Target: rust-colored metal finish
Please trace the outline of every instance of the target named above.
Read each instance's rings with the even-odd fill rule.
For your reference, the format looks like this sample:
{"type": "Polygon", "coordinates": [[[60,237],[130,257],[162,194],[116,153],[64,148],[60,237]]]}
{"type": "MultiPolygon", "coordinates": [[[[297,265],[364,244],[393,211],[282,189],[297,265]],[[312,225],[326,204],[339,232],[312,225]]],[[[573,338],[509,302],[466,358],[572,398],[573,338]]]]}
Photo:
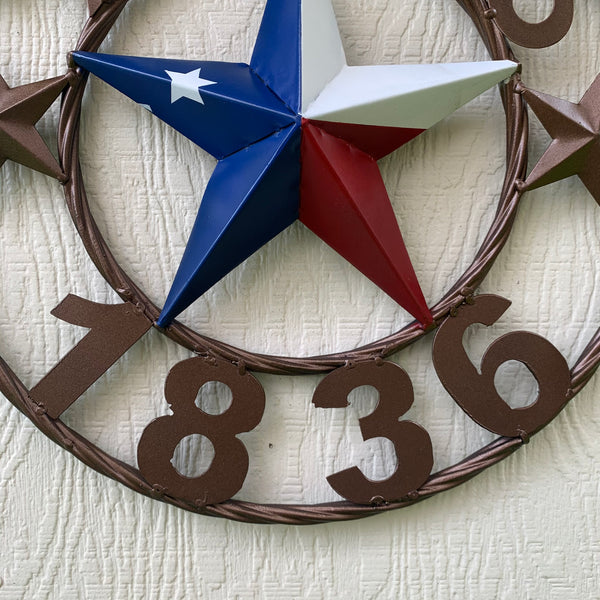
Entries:
{"type": "Polygon", "coordinates": [[[51,418],[57,418],[72,404],[103,374],[153,326],[142,311],[132,304],[108,305],[95,303],[73,295],[69,295],[50,313],[56,317],[71,324],[91,329],[88,334],[31,390],[30,396],[34,403],[45,410],[51,418]]]}
{"type": "Polygon", "coordinates": [[[108,4],[110,0],[88,0],[88,8],[90,16],[94,16],[101,6],[101,5],[105,3],[108,4]]]}
{"type": "Polygon", "coordinates": [[[532,170],[525,181],[524,188],[528,190],[535,189],[571,176],[577,175],[600,205],[600,170],[598,166],[600,159],[600,74],[595,79],[578,104],[523,87],[519,88],[525,100],[553,139],[549,147],[532,170]]]}
{"type": "Polygon", "coordinates": [[[538,23],[530,23],[519,17],[514,8],[514,0],[487,0],[491,8],[485,13],[488,18],[493,19],[498,26],[509,39],[520,46],[539,49],[553,45],[560,41],[568,32],[573,22],[573,0],[555,0],[552,13],[544,20],[538,23]]]}
{"type": "Polygon", "coordinates": [[[379,393],[378,405],[371,414],[358,420],[364,441],[378,437],[385,437],[394,444],[397,461],[395,472],[387,479],[379,481],[370,480],[355,466],[327,477],[327,481],[335,491],[347,500],[360,504],[380,504],[399,500],[417,490],[427,479],[433,467],[433,450],[430,437],[426,430],[411,421],[398,421],[411,408],[414,399],[412,383],[406,372],[393,362],[379,360],[372,360],[343,367],[332,372],[321,382],[314,393],[313,404],[321,408],[342,408],[348,405],[348,395],[353,389],[365,385],[374,387],[379,393]]]}
{"type": "Polygon", "coordinates": [[[469,326],[478,323],[491,326],[501,317],[512,302],[497,295],[481,295],[476,297],[473,305],[466,305],[459,308],[456,316],[449,316],[436,332],[433,350],[433,360],[440,381],[458,404],[472,419],[493,433],[511,437],[526,437],[537,432],[554,418],[569,400],[570,377],[569,368],[563,356],[549,341],[537,335],[522,331],[509,333],[496,340],[487,350],[482,359],[479,373],[468,357],[462,344],[463,334],[469,326]],[[511,408],[497,392],[494,381],[495,374],[499,366],[510,359],[524,363],[534,376],[538,384],[538,395],[533,405],[523,408],[511,408]]]}
{"type": "Polygon", "coordinates": [[[66,75],[17,87],[11,89],[0,75],[0,166],[8,159],[60,180],[64,179],[63,171],[34,126],[47,111],[68,84],[70,78],[66,75]]]}
{"type": "Polygon", "coordinates": [[[228,500],[240,490],[248,472],[249,458],[243,443],[235,436],[240,433],[250,431],[260,423],[265,407],[265,393],[259,382],[246,371],[242,372],[229,362],[207,358],[195,357],[179,363],[171,369],[165,384],[165,398],[174,414],[157,418],[146,427],[139,442],[137,455],[139,468],[144,477],[154,488],[190,502],[200,507],[228,500]],[[212,442],[215,454],[210,467],[204,474],[193,478],[187,477],[178,472],[171,462],[176,448],[183,439],[194,434],[204,435],[212,442]],[[196,397],[203,385],[214,380],[229,386],[232,393],[232,404],[222,414],[214,415],[206,413],[195,404],[196,397]]]}
{"type": "MultiPolygon", "coordinates": [[[[501,437],[462,461],[428,477],[424,483],[404,497],[387,502],[375,501],[370,505],[345,501],[314,505],[259,504],[230,499],[213,505],[204,488],[178,494],[167,485],[162,484],[143,466],[145,473],[109,455],[63,423],[59,418],[54,419],[31,398],[28,390],[7,364],[0,358],[0,391],[44,433],[94,469],[145,495],[200,514],[256,523],[306,524],[356,519],[404,507],[459,485],[510,455],[522,445],[527,436],[501,437]]],[[[433,318],[439,323],[471,297],[474,291],[484,278],[508,238],[522,194],[527,165],[528,122],[525,104],[520,93],[520,76],[516,75],[500,88],[506,115],[507,167],[496,214],[490,229],[472,263],[432,309],[433,318]]],[[[79,146],[78,132],[82,98],[87,76],[70,65],[70,86],[64,95],[59,128],[59,151],[64,170],[68,178],[65,188],[66,200],[75,225],[92,259],[101,273],[123,299],[136,305],[150,321],[156,321],[160,311],[119,266],[97,227],[88,204],[78,158],[79,146]]],[[[245,369],[288,375],[303,373],[326,373],[350,363],[378,364],[387,355],[406,347],[426,334],[416,322],[388,337],[351,351],[308,358],[267,356],[248,352],[202,336],[177,322],[162,332],[175,342],[243,373],[245,369]]],[[[90,8],[95,10],[86,24],[77,45],[77,50],[96,51],[129,0],[90,1],[90,8]]],[[[490,17],[489,7],[484,0],[456,0],[472,20],[494,59],[515,59],[506,39],[490,17]]],[[[569,390],[566,397],[570,398],[587,383],[600,362],[600,332],[597,332],[571,370],[569,390]]],[[[148,434],[155,445],[163,444],[164,424],[172,421],[163,421],[162,430],[148,434]]],[[[172,451],[175,438],[182,435],[182,427],[169,443],[172,451]]],[[[182,389],[188,403],[192,391],[182,389]]],[[[392,490],[389,497],[399,496],[398,490],[392,490]]],[[[203,420],[201,433],[208,436],[203,420]]],[[[170,402],[174,397],[169,389],[167,398],[170,402]]],[[[402,457],[403,444],[399,451],[399,463],[402,457]]],[[[222,497],[230,495],[229,491],[218,494],[222,497]]],[[[161,459],[163,466],[169,449],[161,459]]],[[[538,421],[529,426],[534,431],[538,421]]],[[[169,468],[159,470],[159,477],[169,468]]]]}

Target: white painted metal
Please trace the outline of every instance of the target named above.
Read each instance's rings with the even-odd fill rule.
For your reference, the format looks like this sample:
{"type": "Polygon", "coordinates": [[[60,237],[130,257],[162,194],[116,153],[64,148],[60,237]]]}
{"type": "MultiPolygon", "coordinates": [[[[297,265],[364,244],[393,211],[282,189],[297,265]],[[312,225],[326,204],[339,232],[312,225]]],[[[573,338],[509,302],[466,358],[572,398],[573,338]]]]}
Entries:
{"type": "Polygon", "coordinates": [[[200,88],[216,84],[217,82],[211,81],[200,77],[201,68],[185,73],[169,71],[165,71],[171,79],[171,104],[182,98],[187,98],[204,105],[204,101],[200,93],[200,88]]]}
{"type": "Polygon", "coordinates": [[[487,61],[479,62],[406,65],[393,65],[346,67],[328,84],[304,113],[305,118],[359,124],[417,128],[426,129],[452,113],[461,106],[514,73],[517,67],[516,63],[509,61],[487,61]]]}
{"type": "Polygon", "coordinates": [[[339,72],[346,63],[344,52],[338,28],[336,17],[330,0],[302,0],[301,10],[302,52],[302,108],[307,107],[339,72]]]}

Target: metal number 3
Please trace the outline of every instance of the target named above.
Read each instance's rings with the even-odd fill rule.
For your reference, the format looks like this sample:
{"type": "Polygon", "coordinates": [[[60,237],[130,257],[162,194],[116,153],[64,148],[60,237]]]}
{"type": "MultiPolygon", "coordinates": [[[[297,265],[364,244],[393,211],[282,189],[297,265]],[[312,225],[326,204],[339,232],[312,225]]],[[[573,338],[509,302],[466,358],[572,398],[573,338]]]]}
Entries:
{"type": "Polygon", "coordinates": [[[313,399],[314,406],[325,408],[342,408],[348,406],[348,394],[358,386],[369,385],[379,390],[379,402],[374,412],[358,421],[364,440],[380,437],[388,438],[394,445],[397,458],[397,468],[389,478],[381,481],[371,481],[355,466],[327,477],[327,481],[336,492],[349,501],[360,504],[395,501],[418,489],[427,479],[433,466],[433,454],[430,436],[422,427],[410,421],[399,421],[400,417],[408,411],[413,403],[413,388],[408,374],[394,363],[369,361],[338,369],[327,376],[316,389],[313,399]]]}

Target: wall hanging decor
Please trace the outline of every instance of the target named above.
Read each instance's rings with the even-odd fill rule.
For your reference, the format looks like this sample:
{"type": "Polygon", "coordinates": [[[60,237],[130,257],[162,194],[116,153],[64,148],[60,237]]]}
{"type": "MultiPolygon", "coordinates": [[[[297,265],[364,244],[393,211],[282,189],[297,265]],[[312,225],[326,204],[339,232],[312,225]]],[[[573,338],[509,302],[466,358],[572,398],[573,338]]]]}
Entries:
{"type": "Polygon", "coordinates": [[[571,366],[551,341],[532,331],[510,331],[490,345],[477,368],[462,343],[472,324],[491,326],[502,320],[512,301],[499,294],[477,292],[509,238],[526,192],[576,175],[596,201],[600,203],[600,176],[596,165],[600,156],[600,79],[595,79],[577,104],[534,88],[510,41],[531,49],[546,48],[566,38],[573,24],[573,1],[557,0],[550,16],[535,25],[520,18],[510,0],[444,0],[473,24],[489,54],[489,60],[408,64],[348,65],[334,9],[329,0],[267,0],[253,48],[246,61],[146,56],[111,54],[109,35],[133,0],[88,0],[89,16],[60,76],[40,81],[0,81],[0,164],[10,160],[57,180],[62,187],[72,223],[97,270],[122,301],[117,304],[99,304],[74,293],[56,299],[53,317],[87,331],[51,370],[31,387],[23,384],[20,365],[0,359],[0,391],[48,437],[95,470],[144,495],[199,514],[255,523],[307,524],[356,519],[408,506],[459,485],[512,454],[555,417],[589,380],[600,361],[600,331],[571,366]],[[186,311],[269,242],[300,223],[393,300],[396,310],[412,318],[398,330],[356,347],[312,356],[283,356],[241,348],[206,334],[186,318],[186,311]],[[159,300],[123,266],[99,223],[80,155],[85,151],[81,116],[97,109],[89,91],[90,82],[102,81],[140,105],[159,128],[161,120],[215,159],[214,169],[197,201],[198,211],[167,294],[159,300]],[[503,183],[497,192],[495,213],[471,263],[434,298],[423,292],[378,161],[412,141],[490,88],[500,96],[505,115],[505,138],[489,142],[507,146],[503,183]],[[354,390],[368,385],[379,393],[375,409],[358,419],[363,441],[385,438],[395,454],[395,468],[383,478],[371,479],[357,465],[331,473],[317,485],[329,486],[341,499],[317,504],[248,501],[238,496],[258,457],[249,455],[246,445],[270,408],[262,378],[266,374],[280,378],[317,377],[309,410],[345,409],[354,390]],[[136,438],[136,461],[127,461],[108,452],[66,423],[65,414],[147,335],[159,335],[190,354],[164,371],[164,411],[158,415],[149,410],[146,425],[136,438]],[[468,418],[495,435],[494,440],[455,464],[434,472],[436,448],[425,425],[406,415],[415,404],[428,401],[416,392],[410,375],[394,360],[413,344],[432,338],[430,377],[436,378],[468,418]],[[537,397],[526,406],[512,407],[498,390],[494,379],[500,367],[511,360],[524,364],[537,382],[537,397]],[[213,458],[200,475],[185,474],[173,461],[179,445],[190,436],[203,436],[212,448],[213,458]],[[198,406],[198,392],[216,382],[230,390],[230,405],[216,414],[198,406]],[[529,108],[548,133],[548,147],[538,160],[528,166],[529,108]],[[48,147],[35,126],[55,103],[59,103],[57,157],[48,147]]]}

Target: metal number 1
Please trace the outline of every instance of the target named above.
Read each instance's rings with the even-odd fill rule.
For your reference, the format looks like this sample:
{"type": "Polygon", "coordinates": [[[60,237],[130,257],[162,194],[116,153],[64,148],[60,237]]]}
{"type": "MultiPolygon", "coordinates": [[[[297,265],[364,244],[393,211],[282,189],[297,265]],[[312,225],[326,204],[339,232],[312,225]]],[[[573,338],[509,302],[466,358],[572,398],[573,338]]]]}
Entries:
{"type": "Polygon", "coordinates": [[[71,324],[91,329],[88,334],[30,391],[30,397],[35,403],[44,408],[49,416],[56,419],[70,406],[138,340],[152,327],[152,322],[132,304],[108,305],[96,303],[70,294],[50,313],[56,317],[71,324]]]}

